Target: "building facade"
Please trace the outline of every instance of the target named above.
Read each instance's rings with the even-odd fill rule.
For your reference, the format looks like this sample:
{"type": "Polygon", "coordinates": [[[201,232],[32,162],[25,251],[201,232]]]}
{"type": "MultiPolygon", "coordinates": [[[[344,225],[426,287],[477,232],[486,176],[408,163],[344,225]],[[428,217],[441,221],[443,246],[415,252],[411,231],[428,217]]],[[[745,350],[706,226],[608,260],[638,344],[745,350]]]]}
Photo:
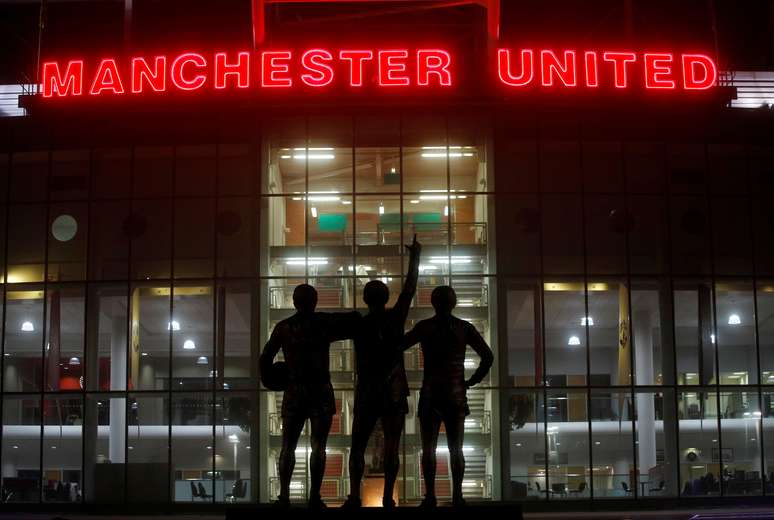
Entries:
{"type": "MultiPolygon", "coordinates": [[[[758,82],[746,99],[740,82],[734,99],[602,95],[594,98],[533,93],[520,98],[480,98],[467,91],[438,99],[294,98],[251,103],[201,99],[156,105],[50,107],[36,93],[23,99],[25,116],[0,118],[0,174],[2,277],[1,439],[2,499],[7,502],[231,503],[270,502],[278,493],[281,394],[261,387],[256,358],[275,324],[293,313],[292,290],[304,281],[318,288],[320,311],[365,310],[361,289],[372,278],[385,281],[395,302],[407,270],[405,247],[415,235],[423,245],[419,283],[406,327],[432,314],[429,292],[446,283],[458,292],[456,315],[473,323],[495,351],[495,366],[483,382],[468,392],[471,413],[465,420],[466,498],[487,501],[653,500],[772,495],[774,447],[774,212],[770,203],[774,188],[773,118],[758,82]]],[[[329,357],[337,408],[328,445],[323,498],[334,505],[346,498],[355,364],[351,342],[333,343],[329,357]]],[[[398,503],[415,504],[424,496],[416,406],[424,361],[416,346],[404,354],[412,394],[401,447],[398,503]]],[[[365,503],[380,504],[381,474],[378,430],[367,451],[365,503]]],[[[468,24],[487,55],[487,13],[469,7],[449,15],[453,32],[468,24]]],[[[308,494],[309,435],[303,432],[290,493],[300,501],[308,494]]],[[[451,493],[448,452],[438,447],[438,493],[443,500],[451,493]]],[[[291,26],[278,6],[273,23],[291,26]]],[[[503,32],[515,13],[503,7],[503,32]]],[[[474,371],[478,361],[472,350],[465,366],[474,371]]]]}

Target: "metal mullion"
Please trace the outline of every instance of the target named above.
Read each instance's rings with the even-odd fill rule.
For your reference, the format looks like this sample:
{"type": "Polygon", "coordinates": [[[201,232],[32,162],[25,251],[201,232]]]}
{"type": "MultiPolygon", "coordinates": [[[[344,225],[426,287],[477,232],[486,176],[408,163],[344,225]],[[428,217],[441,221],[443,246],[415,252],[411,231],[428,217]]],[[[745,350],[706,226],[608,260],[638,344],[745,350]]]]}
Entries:
{"type": "Polygon", "coordinates": [[[453,209],[451,205],[450,192],[451,194],[450,161],[449,126],[449,116],[448,112],[444,114],[444,132],[446,172],[446,197],[447,239],[448,281],[449,286],[453,288],[452,255],[452,232],[453,234],[452,221],[453,209]]]}
{"type": "MultiPolygon", "coordinates": [[[[638,490],[640,486],[639,456],[637,446],[637,421],[638,413],[636,403],[636,363],[635,351],[637,347],[634,335],[634,326],[632,302],[632,284],[630,250],[630,232],[627,225],[624,235],[625,241],[625,262],[628,309],[630,352],[630,366],[629,383],[631,387],[631,407],[632,413],[630,419],[632,426],[632,441],[633,459],[635,471],[634,493],[635,501],[638,497],[638,490]]],[[[628,187],[626,171],[625,148],[622,140],[620,144],[621,158],[621,169],[623,188],[624,213],[627,224],[630,217],[628,187]]]]}
{"type": "MultiPolygon", "coordinates": [[[[588,286],[588,258],[587,260],[588,247],[586,223],[586,198],[584,166],[584,158],[582,142],[583,130],[579,125],[578,132],[579,151],[578,164],[581,177],[581,188],[580,192],[581,206],[581,234],[582,240],[584,312],[584,316],[589,317],[588,286]]],[[[590,335],[588,322],[588,318],[584,330],[586,342],[585,348],[586,352],[586,399],[587,411],[586,409],[588,432],[588,449],[589,461],[588,466],[591,478],[589,487],[590,499],[593,500],[594,496],[593,438],[593,430],[591,416],[591,366],[590,335]]]]}
{"type": "MultiPolygon", "coordinates": [[[[0,336],[2,336],[2,345],[1,349],[3,354],[0,358],[0,374],[5,374],[5,339],[7,324],[6,320],[7,314],[8,271],[8,238],[10,207],[10,192],[11,178],[13,174],[12,165],[12,160],[13,154],[9,153],[7,157],[7,168],[8,174],[6,180],[6,198],[4,212],[5,216],[3,241],[5,246],[3,254],[3,291],[2,300],[3,304],[2,313],[2,320],[0,336]]],[[[5,397],[0,398],[0,448],[4,445],[4,428],[5,424],[4,411],[4,407],[5,397]]],[[[4,450],[0,449],[0,466],[2,468],[3,456],[4,450]]],[[[0,390],[5,391],[3,379],[3,386],[0,390]]]]}
{"type": "Polygon", "coordinates": [[[46,349],[48,329],[47,325],[48,281],[48,256],[49,250],[48,229],[50,217],[51,194],[52,160],[53,154],[50,147],[53,143],[49,143],[48,158],[48,164],[46,188],[46,213],[44,233],[45,240],[44,247],[44,268],[43,291],[42,338],[41,350],[42,354],[41,361],[41,372],[40,397],[39,405],[40,409],[39,470],[39,483],[40,487],[39,494],[39,501],[43,504],[44,492],[43,486],[44,464],[44,449],[43,449],[45,434],[44,421],[44,405],[46,381],[47,377],[46,362],[46,349]]]}
{"type": "MultiPolygon", "coordinates": [[[[127,504],[128,491],[129,483],[128,479],[129,451],[129,391],[131,376],[131,357],[130,357],[132,338],[132,291],[133,289],[131,280],[132,266],[132,252],[133,238],[130,236],[128,240],[127,253],[126,307],[127,311],[126,318],[126,340],[124,357],[125,359],[125,388],[121,391],[124,395],[124,457],[123,480],[124,484],[123,497],[123,503],[127,504]]],[[[131,191],[129,199],[129,214],[133,215],[134,190],[135,174],[134,176],[136,146],[131,145],[130,150],[130,187],[131,191]]]]}
{"type": "MultiPolygon", "coordinates": [[[[211,380],[211,389],[212,401],[211,405],[212,439],[212,491],[212,502],[215,503],[216,489],[215,490],[217,440],[216,433],[216,411],[217,395],[216,391],[218,386],[223,387],[223,367],[218,367],[219,352],[218,309],[219,304],[225,305],[225,301],[218,302],[219,286],[214,278],[212,282],[213,290],[213,312],[212,321],[213,325],[211,338],[213,346],[212,353],[212,364],[213,376],[211,380]]],[[[220,143],[216,143],[215,150],[215,191],[213,219],[217,222],[220,196],[219,192],[220,182],[220,155],[221,147],[220,143]]],[[[217,224],[213,230],[213,276],[217,278],[218,270],[218,239],[217,224]]]]}
{"type": "MultiPolygon", "coordinates": [[[[398,117],[398,150],[399,194],[398,196],[400,221],[399,238],[401,246],[398,253],[400,264],[399,270],[402,282],[405,276],[404,269],[403,254],[404,234],[404,181],[403,158],[403,124],[404,114],[401,112],[398,117]]],[[[406,461],[406,436],[402,435],[401,445],[403,457],[403,462],[400,466],[400,470],[402,475],[402,482],[401,484],[402,492],[399,496],[399,505],[405,503],[407,494],[406,461]]],[[[420,478],[417,480],[421,481],[422,468],[420,463],[419,468],[420,478]]],[[[404,415],[404,424],[403,431],[406,432],[406,419],[404,415]]]]}
{"type": "Polygon", "coordinates": [[[86,280],[84,284],[84,333],[83,352],[81,357],[82,365],[82,379],[86,383],[81,386],[81,414],[82,418],[81,429],[81,483],[82,493],[81,491],[82,502],[86,495],[85,485],[86,451],[86,443],[85,426],[88,426],[86,418],[87,397],[86,390],[89,386],[90,382],[86,376],[88,367],[87,355],[89,322],[90,294],[88,279],[89,279],[91,236],[91,216],[93,189],[94,148],[89,148],[89,172],[87,202],[86,258],[84,263],[86,280]]]}
{"type": "MultiPolygon", "coordinates": [[[[171,230],[169,251],[170,255],[170,270],[171,274],[169,282],[170,289],[169,292],[168,315],[169,330],[168,335],[168,403],[167,407],[168,417],[168,435],[167,458],[168,462],[167,475],[169,479],[167,493],[168,491],[168,503],[174,503],[173,491],[174,487],[174,478],[172,448],[173,438],[172,434],[173,412],[173,367],[174,363],[173,340],[173,336],[174,332],[171,326],[171,322],[174,311],[175,267],[175,240],[176,234],[175,230],[176,220],[176,198],[172,197],[170,217],[171,224],[170,229],[171,230]]],[[[173,191],[177,180],[177,162],[178,146],[176,143],[173,147],[172,181],[173,191]]]]}
{"type": "Polygon", "coordinates": [[[309,147],[310,143],[309,128],[309,116],[307,113],[304,117],[305,134],[304,139],[305,144],[304,161],[304,192],[305,226],[304,230],[305,236],[305,248],[304,271],[304,279],[305,283],[309,284],[309,264],[310,248],[309,241],[310,209],[309,200],[310,196],[309,191],[309,147]]]}

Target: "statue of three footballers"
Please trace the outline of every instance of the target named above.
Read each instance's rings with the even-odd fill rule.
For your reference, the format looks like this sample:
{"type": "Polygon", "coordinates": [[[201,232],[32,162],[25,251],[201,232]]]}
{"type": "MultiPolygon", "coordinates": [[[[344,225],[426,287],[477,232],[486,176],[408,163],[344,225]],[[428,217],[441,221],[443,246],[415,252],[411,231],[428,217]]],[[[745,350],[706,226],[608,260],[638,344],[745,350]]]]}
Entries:
{"type": "Polygon", "coordinates": [[[445,425],[452,474],[454,506],[463,506],[462,483],[465,463],[463,453],[464,418],[469,412],[465,390],[483,380],[493,363],[492,352],[475,327],[451,314],[456,304],[456,295],[451,287],[441,286],[434,289],[430,298],[436,315],[420,322],[404,336],[405,325],[410,305],[416,291],[421,247],[415,238],[407,247],[410,254],[408,277],[394,308],[386,309],[390,290],[379,280],[368,281],[363,292],[363,299],[369,310],[364,316],[357,312],[337,313],[315,312],[317,293],[311,285],[303,284],[295,287],[293,299],[297,313],[276,325],[260,357],[259,364],[264,385],[271,390],[284,390],[282,409],[282,446],[279,459],[280,491],[276,506],[289,507],[289,491],[298,440],[307,418],[311,426],[310,489],[309,508],[325,507],[320,491],[325,464],[325,446],[336,406],[328,366],[330,342],[346,339],[355,340],[356,379],[351,448],[349,461],[350,491],[344,507],[359,507],[366,446],[377,421],[381,420],[384,436],[384,483],[383,506],[394,507],[393,492],[399,466],[399,445],[408,403],[409,390],[403,360],[403,351],[420,342],[424,360],[424,372],[417,414],[420,423],[422,446],[422,468],[426,489],[422,507],[436,507],[435,490],[436,449],[441,422],[445,425]],[[464,377],[464,360],[467,345],[481,357],[479,366],[467,381],[464,377]],[[285,363],[274,363],[274,358],[281,349],[285,363]]]}

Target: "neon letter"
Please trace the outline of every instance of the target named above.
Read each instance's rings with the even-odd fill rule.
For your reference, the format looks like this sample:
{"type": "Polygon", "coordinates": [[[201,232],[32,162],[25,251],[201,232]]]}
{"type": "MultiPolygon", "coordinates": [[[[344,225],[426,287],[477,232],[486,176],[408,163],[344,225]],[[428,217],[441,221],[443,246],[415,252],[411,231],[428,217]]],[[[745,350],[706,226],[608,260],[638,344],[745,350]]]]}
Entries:
{"type": "Polygon", "coordinates": [[[357,87],[361,87],[363,84],[363,76],[362,65],[363,61],[373,59],[373,53],[369,50],[341,50],[339,54],[339,59],[349,61],[350,65],[350,86],[357,87]]]}
{"type": "Polygon", "coordinates": [[[193,53],[186,53],[179,56],[172,62],[171,69],[171,79],[173,84],[178,88],[182,90],[194,90],[202,87],[206,80],[205,74],[196,74],[193,78],[187,79],[184,74],[185,66],[189,64],[199,69],[206,67],[206,61],[204,57],[199,54],[193,53]]]}
{"type": "Polygon", "coordinates": [[[288,62],[292,56],[291,51],[266,51],[261,54],[262,64],[262,87],[288,87],[292,86],[292,79],[287,75],[289,71],[289,66],[288,62]]]}
{"type": "Polygon", "coordinates": [[[379,84],[382,86],[404,86],[410,84],[409,76],[404,75],[397,75],[394,73],[405,73],[407,69],[406,60],[408,56],[408,50],[384,50],[378,52],[378,57],[379,65],[378,70],[379,84]]]}
{"type": "Polygon", "coordinates": [[[327,50],[319,49],[313,49],[305,52],[302,56],[301,62],[302,66],[312,73],[305,73],[301,75],[301,79],[305,84],[315,87],[322,87],[332,83],[334,76],[334,72],[332,67],[326,63],[333,61],[333,56],[327,50]]]}
{"type": "Polygon", "coordinates": [[[628,84],[628,80],[626,70],[626,63],[636,61],[636,54],[629,52],[604,52],[603,59],[614,64],[614,68],[615,88],[627,88],[628,84]]]}
{"type": "Polygon", "coordinates": [[[438,76],[440,86],[451,86],[451,73],[449,69],[451,62],[451,58],[448,52],[441,50],[421,49],[417,51],[417,69],[418,85],[425,86],[429,85],[429,76],[433,74],[438,76]]]}
{"type": "Polygon", "coordinates": [[[154,91],[159,92],[166,90],[166,58],[163,56],[158,56],[154,58],[154,68],[152,72],[145,58],[133,58],[132,63],[132,74],[131,87],[132,93],[141,93],[143,90],[143,82],[146,81],[154,91]]]}
{"type": "Polygon", "coordinates": [[[541,59],[542,85],[549,87],[554,85],[554,74],[556,74],[560,81],[566,86],[575,87],[577,83],[576,78],[576,74],[575,51],[568,50],[564,52],[563,64],[560,64],[559,60],[552,50],[541,50],[541,59]]]}
{"type": "Polygon", "coordinates": [[[519,76],[512,75],[510,61],[511,50],[507,49],[498,49],[498,72],[501,82],[510,86],[525,86],[531,83],[534,75],[533,56],[533,51],[528,49],[521,49],[521,67],[519,76]]]}
{"type": "Polygon", "coordinates": [[[56,94],[57,96],[78,95],[82,95],[83,73],[83,60],[69,61],[65,71],[65,75],[63,79],[57,62],[48,62],[44,63],[42,73],[43,97],[51,97],[56,94]]]}
{"type": "Polygon", "coordinates": [[[592,51],[587,51],[585,54],[585,61],[586,83],[586,87],[599,87],[598,76],[598,57],[596,52],[592,51]]]}
{"type": "Polygon", "coordinates": [[[718,73],[716,65],[712,59],[706,55],[696,54],[682,54],[683,74],[684,88],[688,90],[705,90],[710,88],[716,83],[718,73]],[[702,73],[698,73],[697,67],[701,69],[702,73]]]}
{"type": "Polygon", "coordinates": [[[673,55],[665,53],[644,53],[645,85],[647,89],[674,89],[676,86],[675,80],[671,79],[672,69],[673,55]]]}
{"type": "Polygon", "coordinates": [[[100,64],[94,78],[90,91],[91,96],[101,94],[103,90],[109,90],[116,94],[124,94],[124,88],[114,59],[103,59],[100,64]]]}
{"type": "Polygon", "coordinates": [[[233,64],[229,64],[226,60],[227,56],[225,52],[221,52],[215,54],[215,89],[226,89],[226,80],[228,76],[233,75],[237,77],[237,88],[249,88],[250,84],[250,53],[246,52],[238,52],[237,63],[233,64]]]}

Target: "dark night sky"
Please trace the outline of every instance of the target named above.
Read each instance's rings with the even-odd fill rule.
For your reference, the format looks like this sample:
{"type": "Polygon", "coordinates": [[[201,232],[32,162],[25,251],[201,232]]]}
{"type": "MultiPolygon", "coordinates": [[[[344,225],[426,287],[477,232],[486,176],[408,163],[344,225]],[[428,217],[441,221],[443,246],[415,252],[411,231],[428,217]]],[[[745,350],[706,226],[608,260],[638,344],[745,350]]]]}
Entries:
{"type": "MultiPolygon", "coordinates": [[[[251,41],[249,0],[135,0],[133,46],[136,52],[164,49],[169,51],[187,46],[195,49],[247,47],[251,41]]],[[[502,35],[504,41],[516,44],[588,47],[617,44],[626,41],[623,0],[502,0],[502,35]]],[[[426,35],[428,30],[452,34],[459,40],[468,37],[466,32],[484,27],[481,8],[464,7],[410,14],[400,13],[375,17],[347,19],[338,22],[331,19],[333,7],[294,5],[270,9],[271,31],[274,37],[303,37],[307,35],[333,34],[358,39],[360,35],[382,34],[410,39],[412,31],[426,35]],[[310,18],[326,17],[323,21],[309,22],[310,18]]],[[[100,55],[119,54],[123,47],[123,2],[102,1],[98,2],[49,2],[42,46],[44,55],[100,55]]],[[[774,39],[770,33],[774,21],[774,0],[715,0],[721,69],[774,68],[774,39]]],[[[715,43],[708,0],[635,0],[634,37],[636,46],[714,51],[715,43]]],[[[36,60],[38,3],[0,3],[0,83],[20,82],[23,74],[33,75],[36,60]]],[[[363,13],[363,6],[338,7],[336,12],[363,13]]]]}

